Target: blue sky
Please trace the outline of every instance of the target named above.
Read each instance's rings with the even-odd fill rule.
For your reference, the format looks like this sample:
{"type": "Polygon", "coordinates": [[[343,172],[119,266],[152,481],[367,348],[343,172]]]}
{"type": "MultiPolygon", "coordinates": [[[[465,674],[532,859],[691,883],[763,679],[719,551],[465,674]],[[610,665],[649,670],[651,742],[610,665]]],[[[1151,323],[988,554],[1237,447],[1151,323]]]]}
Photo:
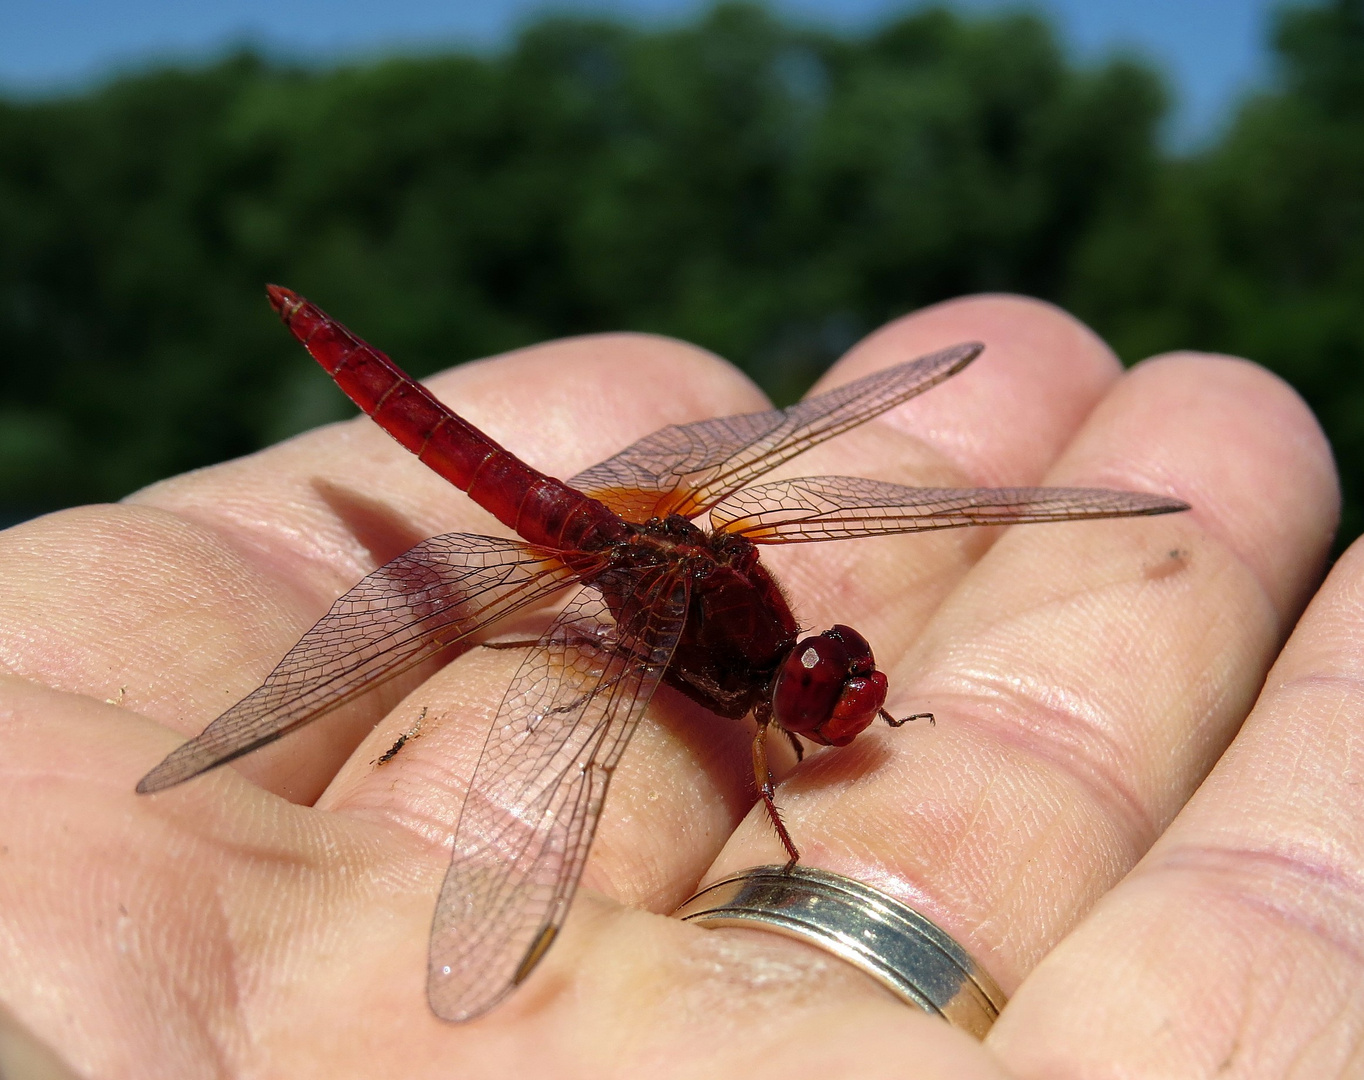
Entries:
{"type": "MultiPolygon", "coordinates": [[[[550,7],[613,13],[648,23],[683,19],[706,5],[695,0],[583,0],[549,3],[544,0],[407,0],[380,4],[361,0],[219,0],[204,4],[171,0],[0,0],[0,90],[30,94],[78,87],[117,70],[137,67],[156,59],[194,59],[249,40],[290,56],[318,58],[369,56],[399,49],[428,51],[446,45],[496,46],[536,12],[550,7]]],[[[1270,77],[1271,58],[1266,41],[1275,0],[1036,0],[1029,5],[993,0],[953,0],[950,6],[972,12],[1027,5],[1049,13],[1078,57],[1095,59],[1117,50],[1139,53],[1164,69],[1179,97],[1171,134],[1175,144],[1189,146],[1216,133],[1240,92],[1270,77]]],[[[890,0],[768,0],[771,8],[809,21],[849,28],[865,26],[916,3],[890,0]]]]}

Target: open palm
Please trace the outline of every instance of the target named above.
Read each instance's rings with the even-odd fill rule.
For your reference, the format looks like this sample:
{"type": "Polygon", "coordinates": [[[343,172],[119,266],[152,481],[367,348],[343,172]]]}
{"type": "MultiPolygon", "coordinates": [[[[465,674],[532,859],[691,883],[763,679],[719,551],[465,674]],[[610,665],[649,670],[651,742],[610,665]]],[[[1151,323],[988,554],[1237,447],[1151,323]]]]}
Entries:
{"type": "MultiPolygon", "coordinates": [[[[1319,1054],[1318,1076],[1347,1071],[1360,1024],[1350,1006],[1364,931],[1357,898],[1364,833],[1349,813],[1360,738],[1346,711],[1359,634],[1357,559],[1344,559],[1279,664],[1250,723],[1241,729],[1274,656],[1316,581],[1337,512],[1331,456],[1310,415],[1289,389],[1258,368],[1217,357],[1169,356],[1124,375],[1100,341],[1054,308],[1011,298],[976,298],[925,310],[867,338],[827,378],[831,385],[964,338],[985,340],[987,356],[947,386],[802,457],[799,472],[873,476],[902,483],[1099,486],[1169,492],[1195,505],[1192,515],[811,545],[767,554],[805,625],[854,624],[872,641],[898,713],[933,710],[937,727],[868,733],[849,749],[817,752],[789,772],[779,800],[807,861],[898,894],[952,932],[1015,998],[983,1047],[898,1003],[858,973],[803,945],[752,931],[706,931],[663,918],[702,881],[783,856],[751,790],[747,725],[719,719],[664,689],[618,770],[580,894],[558,947],[514,997],[475,1024],[448,1026],[428,1013],[424,992],[426,939],[455,819],[487,726],[519,659],[512,651],[471,648],[445,667],[422,669],[242,762],[150,799],[132,794],[138,776],[252,687],[342,590],[426,535],[499,527],[363,419],[311,433],[246,459],[161,483],[116,506],[65,511],[0,534],[0,724],[6,797],[0,804],[0,1002],[84,1076],[115,1077],[720,1075],[755,1070],[799,1076],[954,1075],[1202,1074],[1229,1063],[1252,1076],[1319,1054]]],[[[567,340],[456,370],[431,383],[461,413],[545,472],[567,477],[661,425],[763,407],[755,389],[714,357],[661,338],[614,336],[567,340]]]]}

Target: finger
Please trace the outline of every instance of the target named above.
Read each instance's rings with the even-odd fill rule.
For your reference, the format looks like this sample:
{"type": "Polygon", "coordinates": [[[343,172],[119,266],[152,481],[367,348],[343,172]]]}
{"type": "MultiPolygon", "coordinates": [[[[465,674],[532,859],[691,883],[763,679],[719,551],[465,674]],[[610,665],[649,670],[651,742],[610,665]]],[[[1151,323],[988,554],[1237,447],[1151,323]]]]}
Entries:
{"type": "MultiPolygon", "coordinates": [[[[1150,519],[1011,529],[970,572],[903,659],[890,668],[893,706],[936,713],[936,729],[867,732],[852,747],[816,754],[782,787],[778,800],[808,861],[884,887],[927,913],[962,942],[1008,991],[1141,855],[1199,783],[1244,716],[1282,635],[1291,623],[1334,526],[1336,494],[1329,450],[1311,415],[1292,391],[1260,368],[1218,358],[1182,357],[1144,365],[1115,387],[1046,478],[1056,484],[1129,487],[1188,496],[1193,513],[1150,519]]],[[[754,811],[707,877],[781,859],[769,825],[754,811]]]]}
{"type": "MultiPolygon", "coordinates": [[[[952,343],[979,339],[986,351],[963,372],[914,401],[785,465],[785,475],[857,475],[921,486],[1009,486],[1037,484],[1099,400],[1120,376],[1121,366],[1107,346],[1082,323],[1047,303],[1015,296],[979,296],[939,304],[891,323],[858,345],[814,391],[952,343]]],[[[906,647],[949,591],[1001,532],[996,529],[965,529],[864,542],[805,544],[765,549],[762,557],[790,592],[803,625],[821,629],[857,613],[876,652],[894,655],[906,647]]]]}
{"type": "MultiPolygon", "coordinates": [[[[966,372],[903,407],[886,414],[878,423],[904,436],[892,444],[901,455],[917,442],[933,449],[933,468],[970,478],[972,483],[991,487],[1033,483],[1053,462],[1100,399],[1120,377],[1122,367],[1108,346],[1083,323],[1049,303],[1022,296],[983,294],[940,303],[890,323],[860,343],[813,389],[812,393],[951,343],[979,340],[986,349],[966,372]]],[[[856,453],[857,432],[823,448],[841,461],[856,453]]],[[[877,466],[901,467],[901,461],[876,458],[877,466]]],[[[803,472],[810,459],[802,459],[803,472]]]]}
{"type": "Polygon", "coordinates": [[[1364,816],[1360,812],[1360,762],[1364,754],[1364,729],[1359,722],[1364,696],[1364,546],[1357,542],[1339,561],[1298,625],[1236,740],[1198,792],[1140,864],[1026,980],[991,1040],[1019,1076],[1053,1076],[1057,1062],[1080,1074],[1114,1061],[1127,1061],[1147,1075],[1189,1075],[1235,1071],[1246,1076],[1347,1076],[1356,1065],[1364,1018],[1359,989],[1364,943],[1364,816]]]}

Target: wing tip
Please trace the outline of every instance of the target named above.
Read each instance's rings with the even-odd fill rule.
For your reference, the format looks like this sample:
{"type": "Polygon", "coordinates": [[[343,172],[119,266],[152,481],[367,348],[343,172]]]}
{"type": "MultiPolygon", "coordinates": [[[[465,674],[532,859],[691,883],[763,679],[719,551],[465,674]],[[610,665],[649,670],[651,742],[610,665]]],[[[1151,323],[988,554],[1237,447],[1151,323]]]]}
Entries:
{"type": "Polygon", "coordinates": [[[949,347],[941,352],[946,355],[952,357],[951,366],[952,373],[959,371],[980,356],[984,351],[986,347],[985,343],[980,341],[967,341],[949,347]]]}
{"type": "Polygon", "coordinates": [[[906,362],[903,366],[917,370],[927,369],[928,380],[915,390],[915,394],[923,392],[958,374],[982,354],[986,347],[982,341],[965,341],[948,346],[906,362]]]}
{"type": "Polygon", "coordinates": [[[1115,516],[1125,517],[1134,516],[1154,516],[1182,512],[1192,510],[1192,505],[1184,500],[1151,492],[1116,489],[1094,489],[1100,491],[1111,491],[1116,495],[1125,497],[1129,504],[1118,512],[1115,516]]]}
{"type": "Polygon", "coordinates": [[[1150,508],[1140,511],[1140,513],[1151,516],[1188,511],[1192,510],[1192,505],[1184,500],[1161,496],[1152,496],[1153,500],[1156,500],[1150,508]]]}
{"type": "Polygon", "coordinates": [[[135,792],[140,795],[154,794],[175,786],[199,774],[203,769],[189,770],[176,761],[173,753],[142,777],[136,785],[135,792]]]}
{"type": "Polygon", "coordinates": [[[246,746],[233,753],[208,756],[203,749],[202,736],[186,742],[168,755],[156,766],[141,778],[135,788],[137,794],[154,794],[188,781],[229,762],[257,747],[259,743],[246,746]]]}
{"type": "Polygon", "coordinates": [[[433,964],[428,970],[427,991],[428,1007],[438,1019],[451,1023],[465,1023],[483,1016],[504,1000],[519,984],[511,981],[492,994],[471,995],[466,987],[462,993],[445,980],[455,973],[448,967],[438,967],[433,964]]]}

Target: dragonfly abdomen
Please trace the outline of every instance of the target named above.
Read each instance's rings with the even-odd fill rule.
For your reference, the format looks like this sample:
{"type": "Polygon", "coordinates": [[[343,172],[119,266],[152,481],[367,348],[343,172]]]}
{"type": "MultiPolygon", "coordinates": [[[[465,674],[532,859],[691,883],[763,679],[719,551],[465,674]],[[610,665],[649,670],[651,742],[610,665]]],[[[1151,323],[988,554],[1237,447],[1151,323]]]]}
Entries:
{"type": "Polygon", "coordinates": [[[625,533],[619,518],[600,502],[531,467],[440,402],[425,387],[408,376],[383,353],[363,341],[311,303],[279,285],[266,286],[272,304],[287,327],[353,402],[405,448],[530,543],[553,548],[578,548],[594,540],[620,539],[625,533]]]}

